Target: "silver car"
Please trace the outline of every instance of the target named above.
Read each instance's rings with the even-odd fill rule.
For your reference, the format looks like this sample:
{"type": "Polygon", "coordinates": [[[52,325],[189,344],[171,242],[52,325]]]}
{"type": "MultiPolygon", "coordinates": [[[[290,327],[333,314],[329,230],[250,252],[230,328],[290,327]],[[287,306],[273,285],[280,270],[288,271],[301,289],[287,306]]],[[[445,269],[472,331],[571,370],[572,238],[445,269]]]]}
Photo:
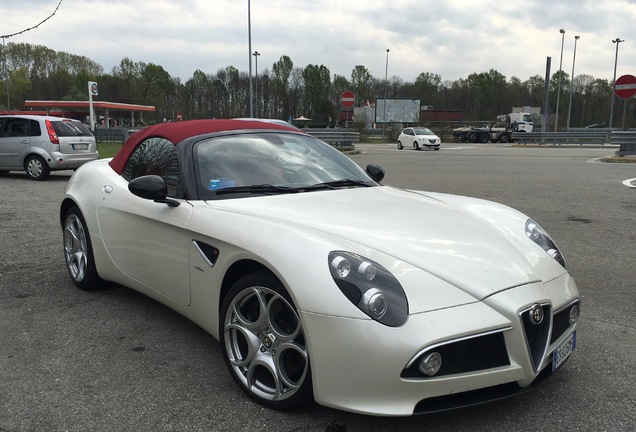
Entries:
{"type": "Polygon", "coordinates": [[[5,115],[0,117],[0,173],[5,173],[11,171],[25,171],[32,180],[45,180],[52,170],[75,169],[87,162],[98,159],[95,136],[80,121],[60,117],[33,115],[5,115]]]}

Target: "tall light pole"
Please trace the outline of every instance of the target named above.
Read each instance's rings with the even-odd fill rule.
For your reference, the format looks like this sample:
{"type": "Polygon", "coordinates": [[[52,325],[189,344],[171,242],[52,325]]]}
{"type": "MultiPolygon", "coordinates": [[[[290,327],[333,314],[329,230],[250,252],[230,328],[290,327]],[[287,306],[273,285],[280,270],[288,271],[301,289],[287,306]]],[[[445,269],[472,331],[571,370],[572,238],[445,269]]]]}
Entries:
{"type": "Polygon", "coordinates": [[[382,138],[386,137],[385,136],[386,120],[386,102],[387,94],[388,72],[388,58],[390,49],[386,49],[386,62],[385,73],[384,94],[383,121],[382,138]]]}
{"type": "Polygon", "coordinates": [[[7,111],[11,111],[10,102],[10,92],[8,68],[7,64],[7,60],[8,54],[6,50],[5,37],[2,38],[3,42],[4,66],[4,71],[6,84],[7,100],[7,111]]]}
{"type": "Polygon", "coordinates": [[[580,37],[579,35],[576,35],[575,38],[574,50],[572,67],[572,71],[570,87],[570,93],[568,111],[567,123],[566,130],[569,132],[570,127],[571,111],[573,93],[574,85],[574,76],[575,62],[576,54],[577,42],[580,37]]]}
{"type": "Polygon", "coordinates": [[[254,56],[255,60],[255,75],[256,79],[255,92],[256,106],[255,113],[257,118],[259,117],[258,110],[259,105],[258,94],[258,56],[260,56],[260,52],[256,51],[252,54],[254,56]]]}
{"type": "Polygon", "coordinates": [[[560,60],[559,69],[558,83],[557,98],[555,112],[555,122],[554,131],[557,132],[558,123],[558,119],[560,96],[562,68],[563,51],[565,30],[563,29],[558,30],[562,35],[562,40],[560,60]]]}
{"type": "Polygon", "coordinates": [[[249,69],[249,117],[252,118],[253,116],[253,98],[252,77],[252,60],[251,37],[251,5],[250,0],[248,0],[248,47],[249,69]]]}
{"type": "MultiPolygon", "coordinates": [[[[617,61],[619,44],[624,41],[617,37],[615,40],[611,40],[613,41],[611,42],[616,44],[615,64],[614,67],[613,81],[612,85],[614,85],[616,81],[617,61]]],[[[615,93],[613,87],[612,89],[612,93],[610,113],[610,117],[608,125],[609,129],[613,127],[613,117],[614,105],[615,93]]]]}

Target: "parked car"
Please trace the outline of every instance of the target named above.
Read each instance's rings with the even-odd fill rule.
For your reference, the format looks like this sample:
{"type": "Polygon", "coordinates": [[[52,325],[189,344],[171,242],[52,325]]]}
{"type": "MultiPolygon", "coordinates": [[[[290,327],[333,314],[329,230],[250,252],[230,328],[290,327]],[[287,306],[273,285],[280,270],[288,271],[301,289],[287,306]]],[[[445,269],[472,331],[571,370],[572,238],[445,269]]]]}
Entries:
{"type": "Polygon", "coordinates": [[[28,177],[34,180],[43,180],[47,178],[52,170],[75,169],[87,162],[98,159],[95,137],[80,121],[52,116],[24,115],[2,115],[0,119],[0,172],[19,171],[26,171],[28,177]]]}
{"type": "Polygon", "coordinates": [[[527,216],[504,205],[467,197],[382,186],[384,169],[372,163],[364,170],[342,153],[315,138],[287,126],[255,120],[193,120],[151,126],[132,135],[114,158],[95,161],[80,167],[70,179],[59,210],[65,261],[71,279],[78,288],[91,291],[107,282],[124,285],[153,298],[192,320],[220,341],[222,355],[233,379],[248,396],[269,408],[288,409],[312,402],[358,413],[399,416],[470,405],[526,391],[562,366],[576,348],[576,327],[580,309],[580,296],[560,250],[546,232],[527,216]],[[398,220],[417,221],[409,224],[394,223],[398,220]]]}
{"type": "Polygon", "coordinates": [[[402,149],[405,147],[411,147],[416,150],[419,150],[423,148],[438,150],[440,149],[441,140],[434,132],[427,128],[421,127],[409,127],[403,129],[399,136],[397,144],[398,149],[402,149]]]}

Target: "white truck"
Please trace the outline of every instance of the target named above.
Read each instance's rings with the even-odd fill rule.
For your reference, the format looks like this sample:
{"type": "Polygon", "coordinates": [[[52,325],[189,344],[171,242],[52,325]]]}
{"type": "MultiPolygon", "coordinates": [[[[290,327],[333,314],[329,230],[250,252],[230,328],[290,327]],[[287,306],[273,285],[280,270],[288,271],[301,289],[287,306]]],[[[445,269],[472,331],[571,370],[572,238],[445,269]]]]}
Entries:
{"type": "Polygon", "coordinates": [[[489,141],[494,143],[498,142],[505,143],[513,141],[513,133],[519,133],[532,132],[533,126],[532,114],[528,112],[518,112],[497,116],[497,121],[494,127],[472,127],[458,128],[453,130],[453,136],[462,141],[485,143],[489,141]]]}

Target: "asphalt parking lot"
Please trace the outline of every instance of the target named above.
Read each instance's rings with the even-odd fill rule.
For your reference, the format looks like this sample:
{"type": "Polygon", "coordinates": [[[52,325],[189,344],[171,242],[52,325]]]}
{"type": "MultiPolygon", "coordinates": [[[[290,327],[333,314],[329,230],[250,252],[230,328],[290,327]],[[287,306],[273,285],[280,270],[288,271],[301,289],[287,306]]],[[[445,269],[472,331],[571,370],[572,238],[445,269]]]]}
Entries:
{"type": "MultiPolygon", "coordinates": [[[[504,203],[525,212],[544,226],[563,250],[584,301],[576,351],[560,371],[532,392],[485,406],[410,418],[377,418],[341,412],[315,405],[296,412],[276,412],[258,406],[243,395],[227,372],[217,342],[195,325],[158,303],[125,288],[114,285],[93,293],[75,290],[64,265],[58,207],[71,171],[57,172],[46,182],[29,181],[23,172],[0,176],[0,427],[0,431],[293,431],[337,432],[372,431],[636,431],[636,189],[624,182],[636,178],[636,164],[612,164],[599,162],[599,158],[614,151],[606,148],[525,148],[497,145],[443,144],[440,152],[399,150],[393,145],[361,145],[359,154],[350,156],[359,164],[378,163],[388,171],[383,184],[409,188],[468,195],[504,203]]],[[[406,220],[391,223],[418,223],[406,220]]]]}

